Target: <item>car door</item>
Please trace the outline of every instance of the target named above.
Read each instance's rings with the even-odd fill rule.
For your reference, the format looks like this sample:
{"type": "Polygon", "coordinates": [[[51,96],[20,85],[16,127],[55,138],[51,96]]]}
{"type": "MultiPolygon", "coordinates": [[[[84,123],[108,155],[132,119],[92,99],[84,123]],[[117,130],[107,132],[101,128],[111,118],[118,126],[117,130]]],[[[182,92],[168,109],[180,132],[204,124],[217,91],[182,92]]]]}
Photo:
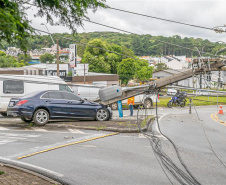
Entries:
{"type": "Polygon", "coordinates": [[[61,117],[63,118],[68,116],[67,107],[68,102],[64,99],[61,92],[59,91],[50,91],[44,94],[43,94],[42,98],[44,101],[46,106],[50,111],[51,112],[50,116],[53,117],[61,117]]]}
{"type": "Polygon", "coordinates": [[[68,104],[67,105],[68,116],[76,118],[86,118],[93,117],[93,113],[94,111],[91,107],[89,102],[87,101],[81,101],[81,98],[77,96],[72,93],[68,92],[62,92],[62,93],[64,97],[66,101],[67,99],[68,104]]]}

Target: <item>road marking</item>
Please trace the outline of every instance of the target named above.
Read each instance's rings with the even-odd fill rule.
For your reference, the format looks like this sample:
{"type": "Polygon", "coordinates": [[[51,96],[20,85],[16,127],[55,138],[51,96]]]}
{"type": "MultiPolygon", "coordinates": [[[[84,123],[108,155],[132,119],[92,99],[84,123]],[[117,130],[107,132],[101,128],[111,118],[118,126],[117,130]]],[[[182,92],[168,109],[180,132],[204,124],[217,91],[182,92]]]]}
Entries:
{"type": "Polygon", "coordinates": [[[41,135],[37,135],[23,134],[18,134],[4,133],[0,133],[0,145],[6,144],[9,143],[15,142],[19,140],[23,140],[36,137],[38,137],[41,135]]]}
{"type": "Polygon", "coordinates": [[[118,132],[114,133],[101,136],[88,139],[74,142],[65,144],[63,145],[61,145],[47,149],[37,152],[33,153],[23,156],[17,158],[17,159],[21,159],[33,156],[39,154],[53,150],[68,146],[69,146],[82,143],[95,140],[98,139],[111,136],[118,134],[118,132]]]}
{"type": "Polygon", "coordinates": [[[48,132],[46,129],[33,127],[32,129],[35,131],[42,132],[48,132]]]}
{"type": "Polygon", "coordinates": [[[82,134],[86,134],[84,132],[77,129],[68,129],[69,132],[73,133],[82,134]]]}
{"type": "Polygon", "coordinates": [[[215,121],[219,123],[224,126],[226,126],[226,122],[218,118],[218,114],[216,113],[212,113],[210,117],[215,121]]]}
{"type": "Polygon", "coordinates": [[[2,127],[0,127],[0,130],[9,130],[9,129],[2,127]]]}

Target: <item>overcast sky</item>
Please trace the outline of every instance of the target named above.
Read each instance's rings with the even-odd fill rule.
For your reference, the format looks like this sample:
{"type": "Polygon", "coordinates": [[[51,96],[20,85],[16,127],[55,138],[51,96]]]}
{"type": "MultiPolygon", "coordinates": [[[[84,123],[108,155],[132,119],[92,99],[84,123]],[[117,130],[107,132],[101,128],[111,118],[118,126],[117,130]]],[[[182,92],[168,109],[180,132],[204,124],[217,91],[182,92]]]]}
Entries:
{"type": "MultiPolygon", "coordinates": [[[[226,1],[206,0],[199,1],[191,0],[177,0],[179,1],[169,0],[165,1],[159,0],[158,1],[152,0],[106,0],[106,4],[112,7],[126,10],[148,15],[172,20],[212,28],[218,26],[223,26],[226,22],[226,1]]],[[[108,9],[107,10],[99,9],[93,14],[91,10],[88,15],[90,20],[132,32],[139,34],[150,34],[156,36],[162,35],[163,36],[168,36],[179,35],[182,37],[190,37],[208,39],[211,41],[222,41],[226,42],[226,33],[219,34],[214,32],[214,31],[191,27],[177,24],[139,16],[108,9]]],[[[77,29],[79,33],[84,32],[107,31],[115,31],[115,30],[90,23],[84,22],[84,28],[79,27],[77,29]]],[[[28,13],[34,27],[46,31],[46,27],[39,25],[42,23],[46,23],[45,19],[41,18],[35,18],[32,16],[35,12],[35,8],[29,10],[28,13]]],[[[51,33],[63,33],[67,32],[70,33],[70,30],[64,27],[58,26],[51,26],[47,24],[48,27],[51,33]]]]}

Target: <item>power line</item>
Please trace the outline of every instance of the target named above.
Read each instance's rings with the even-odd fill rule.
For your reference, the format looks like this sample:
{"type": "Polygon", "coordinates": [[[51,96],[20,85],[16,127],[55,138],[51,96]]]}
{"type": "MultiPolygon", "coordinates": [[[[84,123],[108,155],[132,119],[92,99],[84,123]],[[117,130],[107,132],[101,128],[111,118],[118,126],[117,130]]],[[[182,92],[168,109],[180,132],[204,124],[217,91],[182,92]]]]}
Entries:
{"type": "MultiPolygon", "coordinates": [[[[134,34],[135,35],[139,35],[139,34],[132,32],[124,30],[117,28],[107,25],[92,21],[91,20],[83,19],[85,21],[95,24],[99,25],[113,29],[120,31],[122,31],[126,33],[134,34]]],[[[187,47],[172,43],[161,40],[151,37],[150,39],[166,44],[172,45],[180,48],[186,49],[191,51],[198,52],[196,49],[189,48],[187,47]]],[[[214,57],[225,58],[225,57],[212,54],[207,52],[201,51],[200,52],[200,53],[205,54],[207,54],[214,57]]]]}
{"type": "MultiPolygon", "coordinates": [[[[107,25],[99,23],[86,19],[81,19],[84,21],[86,21],[95,24],[99,25],[113,29],[127,33],[131,34],[140,35],[132,32],[117,28],[107,25]]],[[[184,49],[188,49],[188,50],[197,52],[197,50],[195,49],[190,48],[176,44],[164,41],[154,38],[150,38],[162,43],[171,45],[179,47],[184,49]]],[[[159,19],[167,21],[172,21],[170,22],[178,23],[186,25],[188,25],[201,28],[214,30],[215,29],[200,26],[184,23],[183,23],[176,21],[169,20],[160,18],[157,19],[159,19]]],[[[123,11],[129,13],[133,13],[139,15],[145,16],[153,18],[158,18],[156,17],[150,16],[137,13],[128,11],[115,8],[110,7],[108,8],[120,11],[123,11]]],[[[211,56],[225,58],[217,55],[213,55],[213,54],[201,51],[200,52],[200,53],[205,54],[207,54],[211,56]]],[[[38,7],[37,5],[31,3],[27,3],[26,1],[25,5],[26,4],[38,7]]],[[[33,28],[34,29],[49,34],[51,33],[47,32],[33,28]]],[[[111,52],[119,55],[123,55],[115,52],[111,52]]],[[[63,37],[66,39],[69,39],[65,37],[63,37]]],[[[130,56],[129,58],[134,58],[130,56]]],[[[88,45],[87,43],[84,44],[88,45]]],[[[60,37],[64,38],[61,36],[60,36],[60,37]]],[[[103,50],[105,49],[103,48],[102,48],[103,50]]],[[[79,43],[82,44],[84,43],[79,43]]],[[[140,59],[135,59],[138,60],[140,59]]]]}
{"type": "MultiPolygon", "coordinates": [[[[154,16],[148,15],[143,14],[130,11],[124,10],[118,8],[108,7],[110,9],[123,12],[126,13],[128,13],[141,16],[155,19],[164,21],[178,24],[189,26],[199,28],[208,30],[217,31],[217,28],[213,28],[201,26],[192,24],[185,23],[181,22],[168,19],[166,19],[154,16]]],[[[221,30],[221,32],[226,32],[226,31],[221,30]]]]}

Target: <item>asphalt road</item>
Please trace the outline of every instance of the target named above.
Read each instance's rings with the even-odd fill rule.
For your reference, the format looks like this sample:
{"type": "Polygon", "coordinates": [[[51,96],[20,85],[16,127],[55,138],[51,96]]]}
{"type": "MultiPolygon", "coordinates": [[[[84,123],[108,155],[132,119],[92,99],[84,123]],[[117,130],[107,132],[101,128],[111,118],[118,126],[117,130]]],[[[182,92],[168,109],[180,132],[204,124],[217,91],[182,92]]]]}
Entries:
{"type": "MultiPolygon", "coordinates": [[[[39,128],[25,130],[21,128],[12,128],[0,127],[0,156],[6,158],[23,162],[51,170],[60,174],[72,184],[135,184],[170,184],[170,183],[161,168],[153,152],[149,141],[141,134],[120,134],[98,138],[97,137],[108,135],[110,132],[72,129],[50,130],[39,128]],[[38,154],[18,160],[17,158],[30,154],[70,143],[75,144],[38,154]],[[96,138],[98,139],[88,141],[86,140],[96,138]],[[80,141],[87,141],[82,143],[75,143],[80,141]]],[[[160,129],[166,135],[175,143],[178,148],[182,158],[189,170],[201,184],[226,184],[226,168],[222,163],[226,164],[226,157],[225,153],[226,149],[226,127],[211,118],[211,114],[217,112],[216,106],[209,106],[207,107],[198,107],[197,111],[201,121],[197,117],[196,110],[192,109],[192,114],[188,114],[188,108],[175,107],[171,109],[165,108],[159,108],[160,121],[160,129]],[[209,148],[211,143],[213,151],[209,148]],[[212,154],[214,150],[216,155],[212,154]]],[[[171,144],[166,138],[159,136],[162,143],[163,151],[185,172],[179,161],[171,144]]],[[[179,184],[174,178],[170,176],[173,184],[179,184]]],[[[220,116],[220,119],[226,121],[226,116],[220,116]]],[[[158,130],[155,123],[153,129],[158,130]]],[[[113,116],[117,116],[117,111],[115,111],[113,116]]],[[[149,110],[154,114],[155,110],[149,110]]],[[[125,115],[130,112],[124,112],[125,115]]]]}

